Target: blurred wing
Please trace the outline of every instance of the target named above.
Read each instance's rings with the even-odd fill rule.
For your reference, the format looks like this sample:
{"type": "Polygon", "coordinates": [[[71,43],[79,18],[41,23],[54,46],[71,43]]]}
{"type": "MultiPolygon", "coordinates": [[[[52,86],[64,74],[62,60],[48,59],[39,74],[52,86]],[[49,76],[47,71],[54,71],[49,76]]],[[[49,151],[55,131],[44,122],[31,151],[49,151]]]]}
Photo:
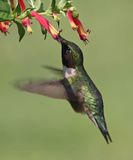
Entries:
{"type": "Polygon", "coordinates": [[[57,80],[53,81],[35,81],[30,80],[26,81],[21,81],[17,82],[16,87],[17,85],[17,89],[18,88],[25,91],[33,93],[42,95],[54,98],[61,99],[66,99],[67,97],[66,89],[65,89],[63,84],[63,80],[55,81],[57,80]]]}

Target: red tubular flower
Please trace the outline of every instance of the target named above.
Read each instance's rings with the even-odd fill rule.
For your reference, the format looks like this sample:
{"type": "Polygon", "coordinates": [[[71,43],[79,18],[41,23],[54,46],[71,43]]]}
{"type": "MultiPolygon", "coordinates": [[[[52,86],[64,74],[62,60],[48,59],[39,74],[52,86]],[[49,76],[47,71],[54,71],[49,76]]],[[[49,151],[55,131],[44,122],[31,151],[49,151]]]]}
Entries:
{"type": "Polygon", "coordinates": [[[49,21],[39,14],[37,12],[33,11],[32,10],[31,15],[32,17],[36,17],[35,18],[41,25],[42,26],[49,32],[54,39],[57,39],[60,33],[60,32],[55,29],[51,24],[50,22],[49,24],[49,21]]]}
{"type": "Polygon", "coordinates": [[[81,22],[78,18],[79,17],[74,17],[73,14],[74,13],[70,10],[68,10],[66,14],[67,16],[69,21],[72,28],[73,29],[75,30],[76,29],[79,35],[81,40],[86,41],[88,36],[90,32],[89,30],[85,30],[84,27],[81,22]]]}
{"type": "MultiPolygon", "coordinates": [[[[26,27],[28,32],[31,33],[33,32],[31,26],[30,18],[28,17],[27,17],[23,19],[22,20],[21,22],[24,27],[26,27]]],[[[26,8],[24,1],[25,0],[18,0],[18,2],[20,6],[22,12],[24,12],[24,11],[26,8]]]]}
{"type": "Polygon", "coordinates": [[[90,32],[89,28],[88,30],[85,30],[81,22],[77,17],[75,20],[75,22],[78,26],[78,27],[77,31],[81,40],[86,41],[87,41],[87,38],[90,32]]]}
{"type": "Polygon", "coordinates": [[[4,21],[4,24],[9,26],[10,24],[10,22],[8,21],[4,21]]]}
{"type": "Polygon", "coordinates": [[[73,12],[70,10],[68,10],[66,14],[67,17],[71,26],[73,30],[75,30],[79,27],[78,26],[77,24],[76,26],[75,19],[73,16],[73,12]]]}
{"type": "Polygon", "coordinates": [[[24,18],[21,22],[24,27],[26,27],[28,32],[31,33],[33,32],[31,27],[31,23],[29,17],[25,17],[27,18],[24,18]]]}
{"type": "Polygon", "coordinates": [[[10,23],[9,21],[4,21],[6,22],[0,22],[0,31],[4,33],[6,33],[9,27],[10,23]]]}
{"type": "Polygon", "coordinates": [[[18,0],[19,6],[20,4],[21,11],[24,11],[26,8],[25,4],[23,0],[18,0]]]}

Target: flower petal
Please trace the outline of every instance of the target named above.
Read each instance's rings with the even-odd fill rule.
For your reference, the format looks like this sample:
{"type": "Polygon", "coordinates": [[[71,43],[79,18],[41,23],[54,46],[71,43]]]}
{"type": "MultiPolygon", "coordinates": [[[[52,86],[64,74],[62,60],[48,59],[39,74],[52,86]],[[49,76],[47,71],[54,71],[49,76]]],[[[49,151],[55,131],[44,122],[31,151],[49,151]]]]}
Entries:
{"type": "Polygon", "coordinates": [[[49,21],[39,14],[37,12],[33,11],[32,10],[31,15],[32,17],[36,17],[35,18],[41,25],[42,26],[51,34],[54,39],[57,39],[59,35],[60,32],[55,29],[49,21]]]}
{"type": "Polygon", "coordinates": [[[73,30],[75,30],[79,27],[78,26],[75,22],[75,18],[73,16],[73,12],[70,10],[68,10],[66,14],[67,17],[71,26],[73,30]]]}
{"type": "Polygon", "coordinates": [[[30,21],[29,17],[27,17],[23,19],[22,20],[21,22],[24,27],[26,27],[31,24],[30,21]]]}
{"type": "Polygon", "coordinates": [[[10,23],[11,22],[6,21],[4,22],[0,22],[0,31],[4,33],[6,33],[9,27],[10,23]]]}
{"type": "Polygon", "coordinates": [[[19,6],[20,4],[21,11],[24,11],[26,8],[25,4],[23,0],[18,0],[19,6]]]}
{"type": "Polygon", "coordinates": [[[22,20],[21,22],[24,27],[26,27],[28,32],[31,33],[33,32],[31,26],[30,18],[28,17],[27,17],[23,19],[22,20]]]}
{"type": "Polygon", "coordinates": [[[88,36],[90,32],[89,30],[85,30],[84,27],[81,22],[77,17],[75,20],[75,22],[78,26],[78,27],[77,31],[79,35],[81,40],[86,41],[88,36]]]}
{"type": "Polygon", "coordinates": [[[83,25],[79,19],[79,17],[74,17],[73,15],[73,11],[69,9],[66,14],[66,16],[67,16],[69,21],[72,28],[72,29],[77,30],[77,31],[79,35],[81,40],[86,41],[87,41],[87,38],[89,34],[89,30],[85,30],[83,25]]]}

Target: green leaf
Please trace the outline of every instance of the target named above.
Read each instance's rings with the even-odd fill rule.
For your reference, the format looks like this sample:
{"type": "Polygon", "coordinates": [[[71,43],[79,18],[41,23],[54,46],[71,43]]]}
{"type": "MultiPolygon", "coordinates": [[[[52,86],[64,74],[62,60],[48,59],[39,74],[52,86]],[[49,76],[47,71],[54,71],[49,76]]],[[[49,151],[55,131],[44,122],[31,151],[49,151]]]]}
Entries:
{"type": "Polygon", "coordinates": [[[44,12],[45,11],[44,6],[43,2],[42,4],[41,2],[40,8],[36,11],[40,12],[44,12]]]}
{"type": "Polygon", "coordinates": [[[29,8],[27,9],[22,13],[18,16],[18,19],[24,19],[26,17],[30,16],[31,9],[29,8]]]}
{"type": "Polygon", "coordinates": [[[17,21],[13,21],[16,23],[18,29],[19,39],[19,43],[21,41],[25,34],[25,30],[21,23],[17,21]]]}
{"type": "Polygon", "coordinates": [[[34,0],[27,0],[28,4],[33,8],[35,8],[34,5],[34,0]]]}
{"type": "Polygon", "coordinates": [[[7,21],[5,20],[10,21],[14,19],[13,15],[11,15],[8,13],[0,11],[0,21],[7,21]]]}
{"type": "Polygon", "coordinates": [[[38,11],[40,9],[42,1],[41,3],[41,0],[34,0],[34,2],[35,10],[38,11]]]}
{"type": "Polygon", "coordinates": [[[53,10],[56,6],[56,0],[52,0],[51,6],[53,10]]]}
{"type": "Polygon", "coordinates": [[[60,0],[59,4],[58,2],[58,7],[63,10],[64,9],[66,9],[72,7],[72,1],[70,0],[60,0]]]}
{"type": "Polygon", "coordinates": [[[40,10],[41,9],[42,11],[43,6],[43,2],[42,4],[41,0],[27,0],[27,1],[32,8],[33,9],[36,11],[40,10]]]}
{"type": "Polygon", "coordinates": [[[8,5],[8,0],[0,0],[0,21],[3,21],[10,20],[8,21],[13,20],[13,16],[11,14],[11,9],[9,3],[8,5]]]}
{"type": "Polygon", "coordinates": [[[21,8],[19,4],[18,4],[15,9],[14,11],[15,15],[16,13],[18,17],[21,13],[21,8]]]}
{"type": "Polygon", "coordinates": [[[77,10],[74,10],[73,12],[73,16],[74,18],[78,18],[79,16],[79,12],[78,14],[77,10]]]}
{"type": "Polygon", "coordinates": [[[41,31],[44,36],[44,40],[46,40],[47,34],[47,30],[41,26],[39,27],[41,27],[41,31]]]}
{"type": "Polygon", "coordinates": [[[66,6],[67,0],[60,0],[60,2],[58,4],[59,8],[64,8],[65,4],[66,6]]]}
{"type": "Polygon", "coordinates": [[[52,2],[50,8],[51,12],[54,13],[52,12],[56,13],[60,13],[60,10],[56,3],[56,0],[52,0],[52,2]]]}
{"type": "Polygon", "coordinates": [[[9,14],[11,10],[10,7],[9,2],[8,4],[8,0],[0,0],[0,12],[5,12],[9,14]]]}

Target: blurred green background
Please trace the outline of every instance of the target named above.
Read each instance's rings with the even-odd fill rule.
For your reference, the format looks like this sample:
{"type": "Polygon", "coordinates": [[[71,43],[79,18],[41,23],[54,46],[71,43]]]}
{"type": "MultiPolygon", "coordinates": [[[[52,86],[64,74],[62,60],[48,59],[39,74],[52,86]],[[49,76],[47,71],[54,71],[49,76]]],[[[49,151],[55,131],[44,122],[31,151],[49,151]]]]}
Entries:
{"type": "Polygon", "coordinates": [[[56,41],[52,40],[50,34],[45,42],[40,32],[40,27],[35,21],[33,27],[34,32],[32,36],[26,35],[20,44],[18,41],[17,28],[14,26],[11,27],[9,36],[5,36],[0,33],[0,160],[79,160],[83,159],[100,160],[133,160],[133,96],[132,92],[133,88],[133,17],[133,0],[104,0],[96,1],[92,0],[86,1],[79,1],[75,0],[74,2],[77,8],[80,13],[80,17],[85,25],[87,27],[91,29],[90,43],[86,46],[80,41],[76,32],[72,31],[68,23],[67,19],[62,19],[61,27],[63,31],[62,35],[68,39],[77,43],[83,49],[85,60],[85,68],[100,90],[103,95],[105,106],[105,114],[109,130],[113,140],[113,144],[107,145],[100,133],[93,125],[87,117],[74,113],[69,104],[65,101],[52,99],[45,97],[19,91],[12,86],[12,82],[18,79],[23,79],[31,77],[36,78],[45,78],[49,79],[54,78],[59,78],[58,76],[41,67],[43,65],[49,65],[57,67],[62,67],[61,63],[60,46],[56,41]]]}

